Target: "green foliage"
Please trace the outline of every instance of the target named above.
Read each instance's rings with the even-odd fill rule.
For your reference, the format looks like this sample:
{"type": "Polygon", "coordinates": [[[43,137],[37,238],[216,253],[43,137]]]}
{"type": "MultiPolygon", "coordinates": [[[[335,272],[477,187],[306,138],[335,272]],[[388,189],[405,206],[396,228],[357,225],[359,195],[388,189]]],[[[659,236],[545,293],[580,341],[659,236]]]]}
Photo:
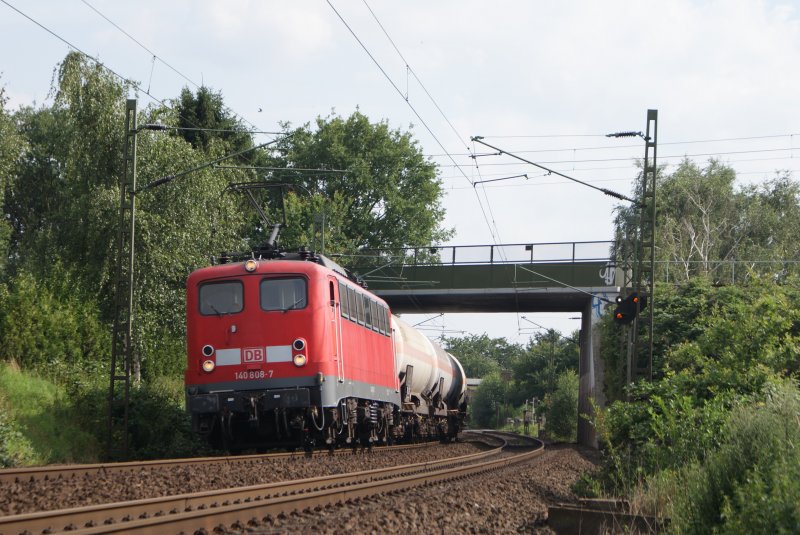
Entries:
{"type": "MultiPolygon", "coordinates": [[[[439,228],[445,214],[441,204],[442,193],[435,165],[425,158],[420,147],[410,134],[390,129],[387,122],[371,123],[367,117],[357,111],[346,118],[335,115],[317,119],[314,129],[308,124],[293,130],[275,146],[283,155],[275,161],[276,166],[289,168],[288,172],[275,177],[298,187],[287,212],[288,225],[282,235],[282,243],[288,247],[319,243],[313,226],[314,216],[325,217],[325,249],[345,253],[354,253],[361,249],[389,249],[429,244],[446,239],[451,233],[439,228]],[[290,168],[299,169],[327,168],[346,172],[312,174],[292,172],[290,168]]],[[[279,207],[274,206],[272,214],[279,214],[279,207]]]]}
{"type": "MultiPolygon", "coordinates": [[[[0,352],[0,360],[14,361],[27,370],[38,370],[42,375],[61,376],[70,370],[90,374],[101,366],[109,351],[109,328],[99,320],[99,314],[96,304],[71,296],[62,289],[55,292],[26,273],[20,273],[11,282],[10,290],[3,289],[0,295],[0,329],[3,343],[0,352]]],[[[59,283],[67,282],[67,274],[59,283]]]]}
{"type": "MultiPolygon", "coordinates": [[[[720,495],[719,499],[706,503],[699,494],[691,495],[704,516],[719,516],[725,495],[731,507],[744,507],[741,496],[753,496],[765,489],[767,499],[772,499],[773,488],[767,478],[770,471],[748,474],[748,463],[741,460],[724,465],[729,481],[719,488],[704,479],[710,477],[713,482],[722,475],[687,475],[684,467],[691,466],[690,472],[697,472],[711,456],[722,455],[732,438],[731,422],[748,421],[744,416],[761,405],[767,393],[785,378],[797,378],[800,364],[800,295],[796,281],[788,280],[786,284],[754,279],[749,286],[715,287],[700,280],[660,293],[662,305],[655,316],[657,357],[656,381],[637,384],[626,389],[631,401],[618,400],[597,414],[596,426],[608,452],[608,464],[600,478],[611,491],[637,495],[636,486],[647,481],[649,490],[645,498],[652,512],[662,512],[689,488],[703,496],[720,495]],[[730,481],[749,481],[744,491],[730,481]]],[[[762,432],[740,431],[747,441],[760,442],[762,432]]]]}
{"type": "Polygon", "coordinates": [[[81,426],[79,418],[64,387],[30,373],[23,372],[13,365],[0,363],[0,414],[0,463],[8,465],[23,465],[65,462],[92,462],[98,459],[99,443],[92,435],[91,430],[81,426]]]}
{"type": "Polygon", "coordinates": [[[503,369],[508,369],[514,360],[519,357],[523,350],[518,344],[511,344],[504,338],[491,338],[485,334],[479,335],[468,335],[457,338],[445,338],[443,342],[447,351],[456,356],[464,368],[467,377],[474,378],[480,378],[503,369]]]}
{"type": "Polygon", "coordinates": [[[562,440],[573,442],[577,439],[578,407],[578,398],[579,378],[576,372],[570,369],[563,372],[557,378],[554,391],[549,395],[546,430],[549,436],[562,440]]]}
{"type": "MultiPolygon", "coordinates": [[[[443,339],[446,350],[458,358],[470,378],[483,378],[483,382],[470,399],[470,411],[473,424],[481,426],[502,426],[506,417],[521,413],[523,406],[535,399],[538,415],[547,411],[546,398],[556,390],[560,376],[567,370],[577,370],[578,358],[578,348],[574,338],[567,338],[554,330],[535,334],[526,347],[510,343],[504,338],[490,338],[485,334],[443,339]],[[498,407],[501,411],[498,421],[498,407]]],[[[570,418],[565,428],[577,424],[577,419],[570,418]]],[[[575,433],[576,429],[570,429],[561,434],[568,437],[575,433]]],[[[577,386],[569,395],[577,399],[577,386]]]]}
{"type": "Polygon", "coordinates": [[[721,434],[721,444],[704,459],[676,472],[674,477],[682,491],[674,495],[674,506],[671,512],[673,530],[679,533],[795,533],[800,521],[800,451],[797,446],[800,442],[800,392],[795,385],[786,383],[768,386],[764,402],[748,403],[731,412],[721,434]]]}
{"type": "MultiPolygon", "coordinates": [[[[129,420],[129,459],[148,459],[186,457],[209,453],[207,448],[192,431],[190,418],[184,408],[183,381],[177,378],[153,377],[148,382],[130,391],[129,420]]],[[[75,388],[71,392],[71,399],[76,417],[82,428],[92,433],[98,443],[105,444],[106,440],[108,407],[108,387],[103,381],[75,388]]],[[[121,410],[120,403],[117,410],[121,410]]]]}
{"type": "MultiPolygon", "coordinates": [[[[14,181],[14,170],[24,146],[23,138],[18,133],[14,119],[5,109],[7,101],[4,88],[0,85],[0,206],[5,206],[6,192],[12,189],[14,181]]],[[[0,222],[0,278],[4,273],[8,256],[8,250],[13,227],[9,221],[4,218],[0,222]]]]}
{"type": "Polygon", "coordinates": [[[551,330],[536,333],[525,348],[511,363],[514,380],[512,399],[515,405],[520,405],[528,399],[544,400],[546,395],[553,392],[556,387],[557,377],[567,370],[578,370],[579,347],[576,342],[578,333],[573,333],[573,337],[567,338],[557,331],[551,330]]]}
{"type": "Polygon", "coordinates": [[[252,141],[246,130],[225,106],[222,94],[203,86],[194,95],[187,87],[182,90],[175,107],[178,118],[178,127],[182,128],[176,134],[191,144],[193,148],[208,151],[214,141],[221,140],[231,152],[239,152],[252,146],[252,141]]]}
{"type": "MultiPolygon", "coordinates": [[[[0,364],[0,418],[0,463],[7,466],[64,462],[97,462],[101,457],[106,441],[108,398],[107,377],[73,373],[72,379],[60,378],[58,383],[21,370],[12,365],[0,364]]],[[[183,407],[183,384],[179,378],[154,378],[145,387],[132,389],[129,417],[129,436],[130,459],[142,459],[191,456],[209,452],[192,432],[189,418],[183,407]]]]}
{"type": "MultiPolygon", "coordinates": [[[[700,275],[715,283],[730,283],[749,280],[753,271],[780,277],[797,272],[797,265],[781,262],[785,259],[797,259],[800,254],[800,245],[795,238],[800,230],[800,185],[785,172],[776,174],[775,178],[758,185],[735,187],[735,173],[732,168],[712,159],[704,168],[687,159],[669,176],[659,169],[658,178],[659,204],[656,225],[657,280],[685,282],[700,275]]],[[[635,206],[618,208],[615,221],[618,258],[624,263],[632,261],[639,217],[635,206]]],[[[641,191],[641,175],[635,189],[641,191]]]]}
{"type": "Polygon", "coordinates": [[[473,427],[500,427],[505,416],[504,407],[506,403],[508,392],[508,381],[503,380],[499,372],[493,372],[488,375],[483,377],[480,385],[471,398],[469,407],[470,423],[473,427]]]}
{"type": "MultiPolygon", "coordinates": [[[[185,280],[194,269],[207,265],[210,254],[223,250],[238,250],[242,248],[245,219],[237,198],[221,193],[234,178],[229,173],[203,170],[139,195],[137,212],[135,322],[135,352],[141,362],[142,375],[146,378],[168,373],[177,375],[184,368],[185,354],[184,330],[185,296],[185,280]]],[[[150,133],[139,138],[139,177],[141,183],[148,183],[168,174],[199,166],[210,157],[194,149],[181,138],[150,133]]],[[[105,200],[110,206],[117,202],[116,197],[105,200]]]]}
{"type": "Polygon", "coordinates": [[[37,460],[36,453],[31,443],[25,436],[20,427],[10,416],[10,410],[6,401],[0,398],[0,468],[12,467],[36,464],[37,460]]]}
{"type": "Polygon", "coordinates": [[[693,282],[664,299],[664,305],[655,317],[657,334],[672,331],[657,344],[665,350],[657,380],[651,383],[641,383],[629,388],[630,402],[618,401],[608,406],[609,440],[618,446],[625,445],[630,451],[632,465],[646,473],[681,465],[696,459],[715,446],[721,425],[729,411],[742,399],[758,393],[775,377],[796,374],[800,364],[800,295],[795,284],[782,285],[769,282],[756,282],[747,288],[715,288],[705,283],[693,282]],[[661,327],[661,321],[668,323],[668,327],[661,327]]]}

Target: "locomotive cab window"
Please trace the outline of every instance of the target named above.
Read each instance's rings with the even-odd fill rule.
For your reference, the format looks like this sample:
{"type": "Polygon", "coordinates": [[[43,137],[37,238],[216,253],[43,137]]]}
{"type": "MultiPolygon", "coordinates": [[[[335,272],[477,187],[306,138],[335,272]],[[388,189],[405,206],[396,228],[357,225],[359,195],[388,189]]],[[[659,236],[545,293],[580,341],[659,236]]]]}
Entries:
{"type": "Polygon", "coordinates": [[[289,278],[270,278],[262,280],[260,284],[260,305],[263,311],[285,311],[305,308],[307,305],[307,283],[304,278],[294,277],[289,278]]]}
{"type": "Polygon", "coordinates": [[[220,282],[207,283],[200,286],[199,291],[200,313],[203,315],[216,315],[221,316],[225,314],[233,314],[243,311],[243,284],[239,281],[226,281],[220,282]]]}

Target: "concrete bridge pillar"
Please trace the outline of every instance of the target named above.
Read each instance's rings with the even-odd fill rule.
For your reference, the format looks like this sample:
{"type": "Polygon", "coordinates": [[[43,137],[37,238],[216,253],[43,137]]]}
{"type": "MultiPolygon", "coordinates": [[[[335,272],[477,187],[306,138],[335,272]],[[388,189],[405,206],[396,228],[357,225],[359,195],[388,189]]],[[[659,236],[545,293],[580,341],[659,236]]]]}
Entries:
{"type": "Polygon", "coordinates": [[[579,365],[578,427],[577,432],[577,440],[579,444],[594,448],[598,448],[598,442],[594,426],[584,416],[592,417],[594,415],[592,403],[596,406],[601,408],[605,407],[605,398],[603,390],[604,374],[604,366],[600,356],[600,338],[597,323],[605,307],[605,303],[596,297],[588,301],[582,312],[579,365]]]}

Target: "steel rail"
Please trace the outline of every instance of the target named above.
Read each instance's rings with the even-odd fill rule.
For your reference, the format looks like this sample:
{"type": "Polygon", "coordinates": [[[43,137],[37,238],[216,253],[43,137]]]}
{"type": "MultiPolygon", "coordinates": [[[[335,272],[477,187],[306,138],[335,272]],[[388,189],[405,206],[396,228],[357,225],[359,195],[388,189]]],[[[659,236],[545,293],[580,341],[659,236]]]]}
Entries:
{"type": "MultiPolygon", "coordinates": [[[[309,455],[305,452],[284,452],[280,453],[211,457],[205,457],[110,463],[77,464],[4,469],[0,469],[0,482],[23,482],[39,479],[55,479],[101,473],[131,472],[142,469],[158,469],[216,463],[223,464],[243,463],[288,458],[305,457],[309,455]]],[[[435,441],[418,444],[391,446],[376,446],[372,448],[372,452],[402,451],[408,449],[414,449],[430,447],[439,444],[435,441]]],[[[334,455],[351,455],[361,449],[342,448],[334,450],[334,455]]],[[[317,450],[311,455],[329,455],[328,450],[317,450]]]]}
{"type": "Polygon", "coordinates": [[[491,450],[450,458],[379,469],[288,481],[283,481],[237,488],[206,491],[195,493],[97,505],[0,517],[0,534],[13,535],[20,533],[53,533],[64,531],[83,533],[85,529],[97,528],[113,531],[119,525],[126,529],[136,519],[149,519],[160,524],[155,518],[167,517],[205,510],[220,510],[244,503],[277,500],[290,494],[295,495],[328,489],[340,489],[345,486],[395,478],[410,474],[442,469],[447,467],[476,461],[499,454],[503,450],[503,446],[491,450]]]}
{"type": "Polygon", "coordinates": [[[508,457],[431,472],[424,472],[378,481],[371,481],[344,487],[317,490],[294,496],[286,496],[210,509],[199,510],[163,517],[135,520],[121,524],[107,525],[72,532],[84,535],[104,533],[158,534],[183,532],[190,533],[200,529],[212,530],[220,526],[229,526],[235,523],[245,524],[266,516],[318,507],[323,507],[347,501],[466,477],[499,469],[528,460],[544,452],[543,447],[508,457]]]}

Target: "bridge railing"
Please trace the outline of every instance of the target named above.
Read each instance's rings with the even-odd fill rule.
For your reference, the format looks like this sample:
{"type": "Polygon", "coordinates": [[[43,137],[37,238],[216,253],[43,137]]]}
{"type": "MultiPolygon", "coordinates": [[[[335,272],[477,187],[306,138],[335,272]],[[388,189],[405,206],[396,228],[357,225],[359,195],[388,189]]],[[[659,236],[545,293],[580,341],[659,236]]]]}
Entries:
{"type": "Polygon", "coordinates": [[[571,263],[607,261],[612,257],[614,241],[586,241],[584,242],[560,242],[449,246],[441,246],[435,245],[419,247],[395,249],[363,250],[356,261],[359,265],[381,263],[385,264],[410,266],[415,265],[468,265],[538,263],[571,263]]]}

